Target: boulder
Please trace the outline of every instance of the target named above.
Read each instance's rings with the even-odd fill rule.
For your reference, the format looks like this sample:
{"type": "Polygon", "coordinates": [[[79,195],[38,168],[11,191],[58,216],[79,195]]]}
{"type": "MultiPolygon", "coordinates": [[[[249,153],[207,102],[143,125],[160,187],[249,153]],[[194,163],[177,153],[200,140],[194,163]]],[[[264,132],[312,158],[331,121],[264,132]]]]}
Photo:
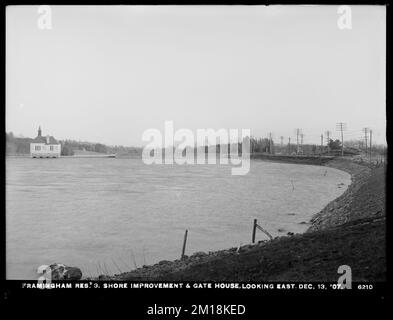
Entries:
{"type": "MultiPolygon", "coordinates": [[[[51,271],[51,279],[54,280],[80,280],[82,276],[82,273],[80,269],[76,267],[73,267],[67,266],[63,264],[56,264],[56,263],[50,265],[42,270],[40,271],[43,271],[39,273],[43,273],[47,272],[48,268],[49,267],[51,271]]],[[[39,269],[41,268],[41,270],[43,266],[42,265],[39,269]]]]}
{"type": "Polygon", "coordinates": [[[107,280],[105,281],[111,280],[111,277],[110,277],[106,275],[99,275],[98,280],[107,280]]]}

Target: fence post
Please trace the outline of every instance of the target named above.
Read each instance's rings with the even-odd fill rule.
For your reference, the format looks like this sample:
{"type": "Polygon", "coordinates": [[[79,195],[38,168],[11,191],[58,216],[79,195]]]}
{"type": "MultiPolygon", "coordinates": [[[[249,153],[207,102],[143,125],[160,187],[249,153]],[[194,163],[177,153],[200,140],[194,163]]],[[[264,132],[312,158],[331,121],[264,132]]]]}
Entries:
{"type": "Polygon", "coordinates": [[[256,227],[257,225],[257,219],[254,219],[253,227],[252,238],[252,243],[255,243],[256,227]]]}
{"type": "Polygon", "coordinates": [[[181,257],[182,261],[184,259],[186,244],[187,240],[188,230],[185,230],[183,245],[182,249],[182,253],[181,257]]]}

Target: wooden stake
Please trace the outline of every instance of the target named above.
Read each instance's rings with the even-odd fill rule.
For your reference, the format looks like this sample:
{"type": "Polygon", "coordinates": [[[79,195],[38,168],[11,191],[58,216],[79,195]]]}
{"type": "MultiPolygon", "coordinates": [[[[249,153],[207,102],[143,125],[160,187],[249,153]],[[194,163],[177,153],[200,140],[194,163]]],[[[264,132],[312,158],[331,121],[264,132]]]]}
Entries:
{"type": "Polygon", "coordinates": [[[267,235],[270,239],[271,240],[274,238],[264,229],[259,225],[257,223],[257,219],[254,219],[253,227],[252,238],[252,243],[255,243],[256,230],[257,228],[267,235]]]}
{"type": "Polygon", "coordinates": [[[187,239],[188,231],[189,230],[185,230],[185,232],[183,244],[181,259],[184,259],[185,252],[187,239]]]}
{"type": "Polygon", "coordinates": [[[257,228],[266,234],[270,239],[271,241],[273,238],[266,230],[261,227],[262,226],[257,225],[257,228]]]}
{"type": "Polygon", "coordinates": [[[257,219],[254,219],[253,227],[252,238],[252,243],[255,243],[256,227],[257,227],[257,219]]]}

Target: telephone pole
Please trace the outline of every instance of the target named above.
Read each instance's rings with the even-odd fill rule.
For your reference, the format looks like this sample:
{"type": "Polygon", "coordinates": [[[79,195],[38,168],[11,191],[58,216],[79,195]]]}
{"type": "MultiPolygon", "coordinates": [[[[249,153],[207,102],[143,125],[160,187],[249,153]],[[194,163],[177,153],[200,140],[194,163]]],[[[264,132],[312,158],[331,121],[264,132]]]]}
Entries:
{"type": "Polygon", "coordinates": [[[289,136],[288,140],[289,138],[288,143],[288,154],[290,154],[291,148],[291,139],[289,136]]]}
{"type": "Polygon", "coordinates": [[[300,148],[302,155],[303,153],[303,140],[304,134],[302,133],[300,134],[301,138],[301,148],[300,148]]]}
{"type": "Polygon", "coordinates": [[[325,133],[327,137],[326,136],[327,142],[327,153],[329,156],[330,150],[329,144],[330,142],[330,136],[331,132],[330,131],[326,131],[326,133],[325,133]]]}
{"type": "Polygon", "coordinates": [[[321,134],[321,155],[323,151],[323,134],[321,134]]]}
{"type": "Polygon", "coordinates": [[[342,148],[341,153],[343,157],[344,155],[344,146],[343,135],[343,131],[346,130],[346,124],[341,122],[336,124],[336,129],[337,131],[341,131],[341,140],[342,148]]]}
{"type": "Polygon", "coordinates": [[[285,137],[281,136],[280,135],[281,143],[281,151],[282,153],[283,145],[283,138],[285,137]]]}
{"type": "Polygon", "coordinates": [[[299,151],[299,136],[301,132],[301,129],[299,128],[296,129],[297,143],[297,150],[296,152],[298,155],[299,151]]]}
{"type": "Polygon", "coordinates": [[[369,128],[363,128],[364,133],[365,145],[365,149],[366,155],[367,157],[368,142],[368,132],[369,128]]]}
{"type": "Polygon", "coordinates": [[[270,131],[269,136],[269,153],[272,154],[272,134],[270,131]]]}

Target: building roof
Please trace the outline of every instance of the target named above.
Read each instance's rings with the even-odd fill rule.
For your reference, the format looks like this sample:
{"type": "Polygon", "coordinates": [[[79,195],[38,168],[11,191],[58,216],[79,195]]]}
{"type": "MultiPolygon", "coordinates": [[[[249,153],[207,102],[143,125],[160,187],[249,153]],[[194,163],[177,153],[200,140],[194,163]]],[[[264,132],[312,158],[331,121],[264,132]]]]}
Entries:
{"type": "Polygon", "coordinates": [[[33,139],[32,143],[36,143],[53,144],[59,144],[57,140],[52,136],[46,135],[48,136],[44,136],[43,137],[42,132],[40,125],[38,129],[38,134],[36,138],[34,139],[33,139]],[[49,138],[49,141],[46,139],[49,138]]]}
{"type": "Polygon", "coordinates": [[[47,143],[47,138],[43,136],[37,136],[32,142],[32,143],[36,143],[53,144],[58,144],[58,142],[53,136],[49,136],[49,143],[47,143]]]}

